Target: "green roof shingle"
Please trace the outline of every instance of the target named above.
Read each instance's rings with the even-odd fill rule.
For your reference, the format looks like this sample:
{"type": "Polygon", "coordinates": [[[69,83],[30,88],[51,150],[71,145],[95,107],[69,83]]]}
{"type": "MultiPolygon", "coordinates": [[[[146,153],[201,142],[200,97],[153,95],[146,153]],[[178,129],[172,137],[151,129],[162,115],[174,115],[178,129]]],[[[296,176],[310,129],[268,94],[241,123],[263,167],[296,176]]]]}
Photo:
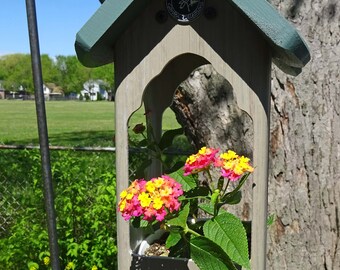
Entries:
{"type": "MultiPolygon", "coordinates": [[[[130,24],[148,5],[152,1],[148,0],[106,0],[96,12],[80,30],[77,34],[75,45],[77,55],[79,59],[85,66],[92,67],[103,65],[112,62],[114,58],[113,46],[121,34],[130,24]]],[[[240,15],[247,17],[255,27],[259,29],[270,46],[272,50],[273,61],[280,69],[289,74],[296,75],[300,73],[302,68],[307,64],[310,59],[310,55],[309,50],[306,44],[294,27],[284,18],[265,0],[220,0],[230,2],[234,8],[240,12],[240,15]]]]}

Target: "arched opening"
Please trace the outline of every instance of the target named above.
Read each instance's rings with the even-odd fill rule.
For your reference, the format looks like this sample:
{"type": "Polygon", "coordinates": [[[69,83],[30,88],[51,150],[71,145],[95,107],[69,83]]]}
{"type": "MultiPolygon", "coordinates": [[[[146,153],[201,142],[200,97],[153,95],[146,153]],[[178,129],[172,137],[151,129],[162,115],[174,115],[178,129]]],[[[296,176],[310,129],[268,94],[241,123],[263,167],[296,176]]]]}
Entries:
{"type": "MultiPolygon", "coordinates": [[[[253,119],[254,135],[254,165],[257,169],[253,175],[254,185],[248,190],[253,196],[252,207],[246,207],[241,211],[248,217],[252,216],[252,244],[254,243],[253,251],[259,250],[257,246],[265,247],[262,240],[265,239],[266,203],[268,161],[268,119],[266,103],[267,98],[267,76],[254,90],[220,57],[214,53],[198,55],[196,51],[188,49],[194,53],[186,53],[171,57],[167,54],[162,57],[155,51],[150,54],[134,69],[122,79],[117,91],[116,108],[116,129],[117,135],[116,139],[117,155],[117,186],[118,194],[127,187],[129,178],[128,137],[128,121],[130,117],[143,103],[145,107],[154,112],[153,117],[149,120],[156,134],[162,134],[162,119],[164,111],[171,104],[175,90],[197,68],[210,63],[216,68],[216,72],[220,74],[228,81],[234,97],[240,110],[248,114],[253,119]],[[254,211],[250,215],[250,209],[254,211]]],[[[142,231],[133,229],[119,216],[117,220],[118,234],[118,244],[120,252],[134,250],[145,236],[142,231]]],[[[153,160],[146,175],[153,176],[161,175],[162,169],[157,161],[153,160]]],[[[171,55],[177,55],[173,51],[171,55]]],[[[218,103],[216,99],[211,99],[218,103]]]]}
{"type": "MultiPolygon", "coordinates": [[[[207,86],[197,85],[199,83],[198,74],[209,64],[207,60],[194,54],[183,54],[173,59],[165,66],[161,72],[148,83],[143,93],[142,103],[144,104],[144,108],[139,109],[136,117],[132,116],[129,123],[130,131],[135,128],[135,124],[142,124],[151,130],[144,130],[145,134],[138,139],[143,140],[149,135],[150,142],[152,139],[159,143],[163,134],[164,116],[168,116],[172,113],[167,110],[171,105],[176,112],[179,121],[185,129],[194,129],[200,126],[199,120],[195,118],[196,124],[189,127],[185,127],[186,121],[184,120],[186,111],[180,109],[180,105],[177,106],[177,112],[173,101],[175,96],[175,103],[180,101],[178,96],[183,95],[183,88],[188,87],[185,85],[191,85],[191,90],[196,88],[194,95],[200,95],[199,91],[206,91],[207,95],[201,94],[202,98],[194,107],[190,113],[200,114],[199,110],[206,110],[204,103],[209,100],[209,105],[216,108],[210,108],[208,115],[210,119],[201,119],[201,123],[206,122],[204,127],[206,132],[210,132],[210,136],[207,136],[207,143],[215,141],[221,145],[210,145],[214,147],[219,147],[224,150],[229,149],[233,149],[240,153],[249,156],[252,154],[252,140],[253,128],[252,121],[248,114],[238,107],[236,96],[234,92],[234,88],[226,78],[213,69],[214,75],[218,77],[221,81],[219,87],[215,89],[209,89],[209,83],[207,86]],[[213,129],[215,128],[221,131],[218,135],[213,129]],[[221,144],[222,138],[225,138],[225,142],[221,144]]],[[[149,152],[149,157],[145,152],[141,155],[148,161],[144,164],[134,155],[134,162],[139,161],[139,164],[130,170],[130,181],[139,178],[144,178],[147,180],[153,177],[160,176],[164,171],[164,164],[154,154],[149,152]],[[144,169],[149,169],[141,172],[137,167],[144,169]]],[[[233,210],[247,220],[251,219],[251,182],[245,187],[248,190],[246,198],[241,208],[233,210]]],[[[144,236],[142,232],[133,230],[133,241],[131,241],[131,248],[133,251],[144,236]]],[[[164,123],[173,130],[179,127],[177,122],[172,122],[172,124],[164,123]]],[[[191,137],[191,142],[198,148],[205,141],[194,142],[191,137]]],[[[136,147],[139,142],[134,141],[136,147]]],[[[145,147],[145,143],[139,145],[145,147]]],[[[140,132],[137,127],[135,131],[140,132]]],[[[203,76],[208,76],[203,72],[203,76]]],[[[171,121],[177,121],[172,118],[171,121]]]]}

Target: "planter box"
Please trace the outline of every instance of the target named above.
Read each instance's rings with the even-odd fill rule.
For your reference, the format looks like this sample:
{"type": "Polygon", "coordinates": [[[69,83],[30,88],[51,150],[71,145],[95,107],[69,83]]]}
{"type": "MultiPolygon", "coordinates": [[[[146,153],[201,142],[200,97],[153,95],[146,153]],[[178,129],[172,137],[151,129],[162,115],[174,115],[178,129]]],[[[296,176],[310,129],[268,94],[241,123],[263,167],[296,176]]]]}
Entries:
{"type": "Polygon", "coordinates": [[[161,238],[164,233],[164,230],[158,230],[153,234],[151,234],[144,239],[141,243],[137,249],[135,253],[132,254],[132,262],[130,270],[156,270],[160,269],[167,270],[199,270],[195,263],[190,259],[184,258],[178,258],[163,256],[147,256],[143,255],[146,249],[157,240],[161,238]]]}
{"type": "MultiPolygon", "coordinates": [[[[130,270],[165,270],[199,270],[198,266],[194,262],[193,260],[186,258],[178,258],[163,256],[148,256],[142,255],[148,247],[158,239],[160,239],[165,232],[161,230],[158,230],[153,234],[148,235],[140,244],[136,250],[132,255],[132,261],[131,265],[130,270]]],[[[244,226],[248,232],[247,236],[248,238],[248,244],[252,236],[250,236],[251,222],[244,222],[244,226]]],[[[242,269],[240,265],[235,265],[238,270],[242,269]]],[[[250,245],[249,250],[250,252],[250,245]]]]}
{"type": "Polygon", "coordinates": [[[132,264],[130,270],[157,270],[161,269],[166,270],[199,270],[197,266],[194,264],[192,260],[179,258],[155,256],[149,256],[134,254],[132,254],[132,264]]]}

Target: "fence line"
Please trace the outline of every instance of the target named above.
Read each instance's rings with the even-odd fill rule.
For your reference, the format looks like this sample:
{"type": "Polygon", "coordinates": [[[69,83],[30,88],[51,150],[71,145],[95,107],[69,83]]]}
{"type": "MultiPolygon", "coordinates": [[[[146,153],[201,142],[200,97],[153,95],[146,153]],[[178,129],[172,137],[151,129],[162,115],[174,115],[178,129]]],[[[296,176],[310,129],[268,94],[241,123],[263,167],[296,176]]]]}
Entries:
{"type": "MultiPolygon", "coordinates": [[[[79,147],[59,146],[49,146],[49,149],[52,150],[61,150],[66,151],[70,150],[77,151],[82,151],[101,152],[115,152],[117,148],[113,147],[79,147]]],[[[0,145],[0,150],[2,149],[21,150],[33,150],[40,149],[40,146],[30,145],[0,145]]]]}
{"type": "MultiPolygon", "coordinates": [[[[82,147],[60,146],[49,146],[50,151],[51,150],[64,151],[78,151],[99,152],[116,152],[116,148],[114,147],[82,147]]],[[[4,149],[13,150],[39,150],[41,146],[29,145],[0,145],[0,150],[6,150],[4,149]]],[[[167,155],[181,155],[185,156],[193,153],[189,151],[183,151],[167,150],[163,152],[163,153],[167,155]]],[[[147,151],[149,150],[145,147],[138,148],[132,147],[130,147],[129,150],[130,153],[142,153],[147,151]]]]}

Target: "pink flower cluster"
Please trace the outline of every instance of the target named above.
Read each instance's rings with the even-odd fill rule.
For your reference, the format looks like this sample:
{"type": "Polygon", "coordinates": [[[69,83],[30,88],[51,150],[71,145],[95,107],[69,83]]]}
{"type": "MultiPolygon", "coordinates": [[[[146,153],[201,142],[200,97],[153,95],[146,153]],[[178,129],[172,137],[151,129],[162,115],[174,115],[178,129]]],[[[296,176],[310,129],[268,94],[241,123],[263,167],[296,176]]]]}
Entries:
{"type": "Polygon", "coordinates": [[[165,175],[160,177],[151,179],[149,182],[142,179],[133,181],[129,187],[121,192],[120,197],[120,201],[118,205],[118,211],[120,211],[125,221],[135,217],[141,217],[145,220],[150,221],[156,220],[163,221],[168,213],[176,212],[180,207],[180,203],[177,198],[182,195],[183,191],[180,184],[168,176],[165,175]]]}
{"type": "Polygon", "coordinates": [[[221,168],[221,175],[231,181],[237,181],[244,173],[249,172],[253,172],[254,168],[250,164],[250,159],[246,157],[237,155],[234,151],[230,150],[222,154],[218,157],[215,156],[219,151],[218,149],[202,147],[197,154],[193,154],[187,158],[184,168],[184,175],[194,174],[202,171],[207,170],[212,166],[221,168]]]}
{"type": "Polygon", "coordinates": [[[216,160],[216,154],[217,154],[219,150],[217,149],[212,148],[202,147],[197,154],[194,154],[188,157],[185,164],[184,169],[184,175],[194,174],[199,172],[202,171],[209,169],[210,165],[214,164],[216,160]]]}

